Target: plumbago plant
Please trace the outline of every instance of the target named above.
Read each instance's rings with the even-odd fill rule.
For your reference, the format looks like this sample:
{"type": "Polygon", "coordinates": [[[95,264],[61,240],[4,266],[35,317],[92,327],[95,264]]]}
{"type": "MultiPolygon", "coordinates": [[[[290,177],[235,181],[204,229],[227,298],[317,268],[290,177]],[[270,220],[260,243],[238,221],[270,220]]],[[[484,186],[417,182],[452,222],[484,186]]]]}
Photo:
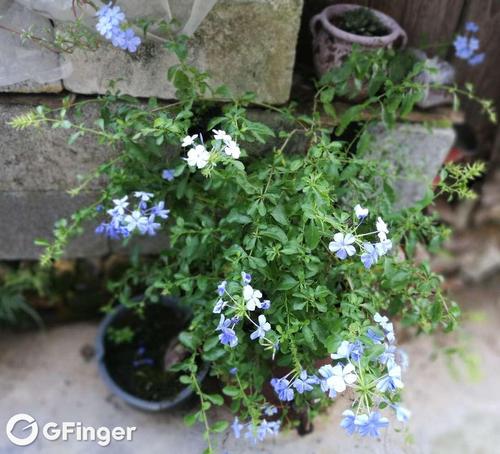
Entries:
{"type": "MultiPolygon", "coordinates": [[[[321,82],[310,114],[297,114],[292,106],[280,108],[253,103],[283,117],[289,127],[276,131],[246,116],[252,95],[224,103],[202,101],[206,96],[232,98],[226,88],[210,89],[208,75],[187,64],[186,38],[181,37],[165,43],[180,61],[167,75],[177,89],[178,103],[161,105],[153,98],[147,104],[117,93],[72,104],[68,98],[58,110],[41,107],[12,121],[15,128],[50,126],[72,130],[71,142],[86,134],[95,134],[102,144],[116,149],[116,157],[99,167],[72,194],[81,193],[92,179],[105,177],[106,185],[96,203],[57,223],[54,242],[39,241],[46,249],[41,262],[47,264],[61,255],[68,240],[81,231],[83,221],[100,219],[96,233],[127,242],[131,237],[167,232],[171,243],[155,258],[134,259],[121,279],[110,284],[118,302],[140,310],[147,304],[155,304],[163,294],[176,296],[193,311],[193,320],[179,338],[192,354],[175,367],[182,383],[192,386],[200,400],[199,410],[185,418],[187,424],[203,423],[209,452],[215,451],[213,435],[231,426],[235,437],[254,443],[277,434],[283,424],[306,431],[311,420],[340,396],[347,395],[341,426],[350,434],[377,437],[393,418],[396,425],[405,423],[411,413],[401,405],[401,391],[408,358],[398,344],[392,318],[402,326],[428,334],[438,329],[454,330],[460,310],[441,290],[441,277],[414,257],[417,242],[435,250],[448,232],[425,209],[437,194],[473,196],[467,185],[482,169],[479,163],[460,169],[450,164],[436,190],[414,206],[397,211],[392,208],[395,198],[387,165],[370,158],[370,134],[360,105],[340,115],[330,105],[343,86],[335,77],[344,77],[344,89],[351,85],[342,69],[321,82]],[[211,374],[221,380],[221,393],[207,393],[196,379],[200,362],[211,362],[211,374]],[[223,404],[225,395],[235,419],[210,422],[208,410],[223,404]],[[92,124],[85,124],[80,115],[90,103],[100,106],[100,117],[92,124]],[[357,122],[357,133],[352,141],[342,134],[351,122],[357,122]],[[142,301],[132,299],[139,288],[144,292],[142,301]],[[322,104],[327,108],[328,120],[318,108],[322,104]]],[[[414,69],[397,81],[387,78],[363,103],[373,117],[390,125],[399,116],[409,113],[425,88],[414,81],[414,69]]],[[[353,67],[353,60],[376,59],[380,65],[356,65],[356,79],[369,78],[375,68],[388,68],[393,52],[364,55],[356,50],[345,65],[353,67]]]]}

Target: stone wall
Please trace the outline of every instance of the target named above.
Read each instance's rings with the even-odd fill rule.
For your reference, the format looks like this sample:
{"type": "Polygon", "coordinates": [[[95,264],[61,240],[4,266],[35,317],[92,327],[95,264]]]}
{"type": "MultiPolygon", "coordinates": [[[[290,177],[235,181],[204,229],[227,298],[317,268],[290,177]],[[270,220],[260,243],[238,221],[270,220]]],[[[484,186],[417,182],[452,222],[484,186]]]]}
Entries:
{"type": "MultiPolygon", "coordinates": [[[[77,51],[72,54],[61,55],[27,41],[22,43],[19,35],[0,28],[0,141],[0,259],[36,259],[42,249],[34,245],[35,238],[50,238],[54,222],[95,200],[97,185],[91,186],[88,192],[74,198],[66,192],[79,184],[82,178],[114,153],[87,137],[68,145],[69,131],[44,128],[16,131],[7,124],[12,118],[29,110],[35,105],[54,102],[53,94],[66,91],[86,95],[102,94],[107,91],[111,80],[117,80],[117,87],[121,92],[140,97],[175,98],[174,88],[167,81],[166,72],[176,61],[175,57],[164,49],[158,40],[148,39],[135,55],[120,51],[105,42],[94,52],[77,51]],[[18,97],[16,93],[44,93],[37,97],[18,97]]],[[[192,64],[211,73],[213,85],[226,84],[236,96],[252,90],[260,101],[275,104],[285,103],[289,97],[303,0],[218,0],[190,41],[190,59],[192,64]]],[[[25,8],[26,0],[0,0],[0,25],[17,31],[33,27],[33,33],[49,37],[61,26],[57,19],[65,19],[64,14],[52,21],[25,8]]],[[[88,226],[83,236],[72,242],[67,252],[68,257],[98,256],[119,250],[120,246],[93,234],[93,226],[88,226]]],[[[167,241],[164,236],[140,244],[144,253],[155,251],[167,241]]],[[[144,6],[142,0],[123,0],[122,5],[126,13],[129,8],[139,9],[144,6]]],[[[149,15],[161,14],[156,9],[162,2],[147,3],[149,15]]],[[[84,120],[91,120],[97,114],[91,107],[84,111],[84,120]]],[[[71,7],[64,9],[69,0],[61,0],[61,13],[71,14],[71,7]]]]}
{"type": "MultiPolygon", "coordinates": [[[[255,92],[258,100],[269,103],[279,104],[287,101],[290,93],[296,46],[303,0],[219,0],[190,40],[190,59],[192,64],[210,73],[213,87],[225,83],[237,97],[248,91],[255,92]]],[[[4,74],[0,74],[0,92],[56,92],[64,89],[79,94],[101,94],[107,91],[111,80],[117,81],[116,87],[124,93],[140,97],[154,96],[164,99],[175,99],[175,91],[166,78],[167,69],[177,62],[175,56],[164,48],[161,39],[148,38],[135,54],[126,53],[105,42],[94,52],[78,50],[70,54],[60,55],[29,42],[21,43],[19,37],[2,29],[0,33],[0,61],[4,74]],[[15,85],[5,83],[16,77],[22,79],[15,85]],[[16,70],[8,70],[15,63],[16,70]]],[[[37,33],[51,34],[52,21],[38,15],[12,0],[0,0],[0,11],[4,11],[0,24],[16,30],[28,29],[31,25],[37,33]]],[[[139,0],[127,0],[129,4],[137,9],[143,2],[139,0]]],[[[161,12],[154,9],[148,12],[154,17],[161,12]]],[[[56,21],[56,30],[62,23],[56,21]]],[[[127,11],[127,3],[123,8],[127,11]]]]}

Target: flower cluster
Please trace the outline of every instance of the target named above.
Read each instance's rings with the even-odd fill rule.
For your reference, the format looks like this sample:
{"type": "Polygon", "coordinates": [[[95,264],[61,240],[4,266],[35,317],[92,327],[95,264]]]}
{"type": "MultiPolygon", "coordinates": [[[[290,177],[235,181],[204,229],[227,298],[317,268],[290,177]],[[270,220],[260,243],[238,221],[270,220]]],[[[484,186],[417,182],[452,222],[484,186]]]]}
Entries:
{"type": "Polygon", "coordinates": [[[238,145],[229,134],[222,130],[213,130],[214,136],[212,143],[212,147],[211,151],[208,151],[204,143],[201,134],[189,135],[183,138],[181,146],[185,148],[190,147],[187,153],[187,158],[184,158],[189,166],[200,169],[206,167],[210,160],[215,163],[214,157],[225,155],[234,159],[240,159],[241,151],[238,145]]]}
{"type": "Polygon", "coordinates": [[[157,217],[164,220],[168,219],[170,211],[165,206],[165,202],[161,201],[155,204],[152,203],[153,194],[140,191],[136,191],[133,196],[137,199],[136,204],[132,209],[130,206],[130,201],[128,196],[118,199],[113,200],[114,207],[107,210],[107,214],[112,218],[107,222],[102,222],[96,229],[96,234],[104,234],[113,239],[117,239],[129,237],[132,233],[137,232],[142,235],[154,236],[162,225],[157,221],[157,217]]]}
{"type": "Polygon", "coordinates": [[[233,348],[238,345],[238,338],[235,331],[235,326],[240,322],[242,317],[249,321],[254,326],[254,330],[250,335],[251,340],[259,339],[261,343],[270,347],[276,350],[278,346],[265,336],[272,329],[264,314],[259,314],[256,322],[250,317],[249,312],[253,312],[257,309],[265,310],[270,308],[271,304],[270,300],[264,300],[261,291],[253,288],[250,284],[252,279],[251,275],[245,272],[241,272],[241,282],[242,290],[241,295],[233,295],[227,290],[228,284],[227,280],[222,281],[217,288],[217,293],[219,297],[214,306],[213,311],[214,314],[221,314],[216,331],[220,332],[219,339],[222,344],[233,348]],[[222,311],[227,308],[236,314],[231,318],[226,318],[222,311]]]}
{"type": "Polygon", "coordinates": [[[376,222],[376,231],[360,234],[356,234],[358,227],[363,224],[369,213],[369,209],[361,207],[359,204],[354,207],[354,212],[359,222],[352,232],[338,232],[334,234],[333,239],[329,244],[329,250],[334,253],[341,261],[356,254],[356,244],[361,250],[360,258],[364,266],[368,269],[378,262],[378,259],[388,253],[392,248],[392,241],[387,236],[389,232],[387,225],[380,216],[376,222]],[[361,239],[370,235],[377,235],[378,241],[373,243],[361,239]]]}
{"type": "Polygon", "coordinates": [[[136,52],[142,40],[137,36],[131,27],[127,27],[125,14],[124,14],[119,6],[113,6],[112,1],[99,9],[95,15],[99,18],[96,27],[96,28],[99,33],[111,42],[114,46],[130,52],[136,52]]]}
{"type": "Polygon", "coordinates": [[[365,343],[360,339],[353,342],[343,340],[335,353],[331,354],[331,359],[338,361],[335,365],[327,364],[320,367],[316,374],[309,375],[304,369],[297,373],[293,371],[280,378],[272,378],[270,383],[279,399],[288,403],[295,399],[295,392],[301,394],[315,390],[316,385],[332,399],[351,388],[357,396],[355,403],[357,410],[356,415],[350,408],[344,412],[341,425],[349,434],[358,433],[362,436],[378,437],[380,429],[388,426],[389,420],[381,415],[378,408],[370,408],[368,402],[379,408],[383,404],[393,409],[399,422],[407,422],[411,412],[394,402],[397,390],[404,387],[401,376],[402,370],[406,369],[408,362],[406,354],[395,346],[395,338],[393,325],[388,318],[377,313],[374,317],[377,328],[370,327],[367,331],[365,343]],[[380,354],[380,347],[384,348],[380,354]]]}
{"type": "MultiPolygon", "coordinates": [[[[250,422],[243,424],[239,420],[236,416],[231,426],[235,438],[240,439],[242,431],[246,429],[245,438],[249,440],[254,444],[261,442],[268,436],[275,436],[279,433],[280,427],[280,421],[268,421],[264,418],[257,424],[250,422]]],[[[278,412],[275,407],[270,406],[265,410],[269,416],[272,415],[271,411],[278,412]]]]}
{"type": "Polygon", "coordinates": [[[455,56],[466,61],[472,66],[480,64],[484,61],[485,55],[484,53],[476,53],[479,49],[480,43],[478,38],[473,34],[479,31],[478,25],[473,22],[467,22],[465,28],[467,35],[458,35],[453,42],[455,49],[455,56]]]}

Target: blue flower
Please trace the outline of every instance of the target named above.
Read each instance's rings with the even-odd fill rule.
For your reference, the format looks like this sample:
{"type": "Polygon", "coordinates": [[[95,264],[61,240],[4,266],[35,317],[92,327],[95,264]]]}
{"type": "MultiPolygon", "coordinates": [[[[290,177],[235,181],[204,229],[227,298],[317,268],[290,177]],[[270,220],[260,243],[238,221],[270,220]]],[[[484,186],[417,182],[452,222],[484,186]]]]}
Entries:
{"type": "Polygon", "coordinates": [[[263,310],[266,310],[270,308],[271,304],[270,300],[265,300],[261,302],[261,307],[259,307],[263,310]]]}
{"type": "Polygon", "coordinates": [[[115,47],[119,47],[124,50],[127,50],[132,53],[136,52],[138,48],[141,43],[141,39],[137,36],[132,28],[128,28],[121,32],[119,39],[119,44],[115,47]]]}
{"type": "Polygon", "coordinates": [[[468,21],[465,26],[466,31],[470,32],[475,33],[479,31],[479,27],[475,22],[469,21],[468,21]]]}
{"type": "Polygon", "coordinates": [[[314,375],[309,376],[306,370],[302,370],[300,374],[294,381],[292,386],[296,389],[299,394],[303,394],[304,392],[313,391],[313,385],[319,384],[319,378],[314,375]]]}
{"type": "Polygon", "coordinates": [[[156,235],[157,231],[161,228],[161,224],[155,222],[155,217],[152,213],[148,218],[146,226],[145,225],[143,234],[144,233],[149,235],[152,236],[156,235]]]}
{"type": "Polygon", "coordinates": [[[342,341],[335,354],[331,354],[331,359],[351,359],[356,362],[359,361],[363,353],[364,347],[361,341],[358,340],[353,343],[349,343],[348,341],[342,341]]]}
{"type": "Polygon", "coordinates": [[[236,347],[238,343],[238,339],[234,330],[230,328],[224,328],[219,336],[219,339],[222,345],[227,345],[232,348],[236,347]]]}
{"type": "Polygon", "coordinates": [[[285,378],[278,379],[274,378],[269,382],[280,400],[285,401],[292,401],[294,398],[294,392],[290,385],[290,381],[285,378]]]}
{"type": "Polygon", "coordinates": [[[371,328],[369,328],[366,333],[367,337],[371,339],[375,344],[378,344],[382,342],[384,338],[383,335],[379,335],[376,331],[371,328]]]}
{"type": "Polygon", "coordinates": [[[468,62],[471,66],[475,66],[480,64],[483,63],[483,62],[485,58],[485,53],[481,53],[475,55],[468,60],[468,62]]]}
{"type": "Polygon", "coordinates": [[[267,416],[272,416],[278,413],[278,409],[273,405],[267,404],[263,407],[263,413],[267,416]]]}
{"type": "Polygon", "coordinates": [[[231,426],[235,438],[239,439],[241,435],[241,431],[244,427],[244,424],[241,424],[236,416],[231,426]]]}
{"type": "Polygon", "coordinates": [[[271,325],[266,321],[266,317],[262,314],[258,316],[258,323],[259,323],[256,330],[250,334],[250,340],[254,340],[258,338],[261,339],[265,337],[267,331],[271,330],[271,325]]]}
{"type": "Polygon", "coordinates": [[[107,39],[111,39],[118,29],[119,31],[119,27],[125,20],[125,15],[122,11],[119,6],[111,6],[111,2],[110,4],[104,5],[101,9],[97,11],[96,16],[99,17],[98,24],[97,22],[96,27],[97,31],[107,39]]]}
{"type": "Polygon", "coordinates": [[[238,371],[239,370],[235,367],[234,367],[230,369],[229,372],[232,375],[236,375],[238,371]]]}
{"type": "Polygon", "coordinates": [[[355,241],[355,237],[350,233],[344,234],[339,232],[334,235],[334,240],[329,243],[329,249],[331,252],[335,252],[335,254],[339,259],[344,260],[347,256],[351,256],[355,254],[356,250],[354,246],[352,245],[355,241]]]}
{"type": "Polygon", "coordinates": [[[165,202],[161,200],[158,204],[154,205],[151,209],[151,214],[152,214],[159,217],[163,219],[168,219],[170,211],[171,210],[165,209],[165,202]]]}
{"type": "Polygon", "coordinates": [[[250,283],[252,279],[252,278],[251,274],[245,272],[241,272],[242,281],[244,285],[246,285],[250,283]]]}
{"type": "Polygon", "coordinates": [[[280,427],[280,423],[279,421],[267,422],[267,420],[263,419],[257,429],[257,437],[259,441],[263,441],[266,437],[268,435],[272,435],[274,436],[278,434],[280,427]]]}
{"type": "Polygon", "coordinates": [[[227,282],[225,279],[224,281],[220,282],[217,287],[217,292],[219,296],[223,296],[226,290],[227,282]]]}
{"type": "Polygon", "coordinates": [[[175,169],[164,169],[162,172],[162,178],[170,182],[174,180],[175,176],[174,171],[175,173],[175,169]]]}
{"type": "Polygon", "coordinates": [[[479,64],[483,62],[485,57],[484,53],[478,54],[474,53],[479,49],[480,45],[479,40],[475,37],[470,37],[459,35],[454,39],[455,54],[459,59],[467,60],[470,65],[474,66],[479,64]]]}
{"type": "Polygon", "coordinates": [[[399,388],[403,388],[404,385],[401,379],[401,370],[400,366],[393,365],[388,372],[388,374],[380,379],[377,384],[376,388],[381,392],[387,392],[385,391],[394,392],[399,388]]]}
{"type": "Polygon", "coordinates": [[[386,365],[386,364],[394,361],[397,349],[395,345],[389,345],[385,344],[385,351],[378,357],[378,361],[382,364],[386,365]]]}
{"type": "Polygon", "coordinates": [[[467,60],[468,59],[472,56],[473,52],[470,48],[469,45],[469,40],[466,36],[458,35],[455,39],[453,43],[455,48],[455,54],[458,58],[467,60]]]}
{"type": "Polygon", "coordinates": [[[234,325],[236,322],[232,319],[225,319],[225,316],[222,314],[218,325],[215,331],[221,331],[221,334],[219,334],[219,339],[221,344],[231,346],[229,347],[234,348],[238,343],[238,339],[234,330],[234,325]]]}
{"type": "Polygon", "coordinates": [[[220,314],[224,308],[227,304],[227,302],[223,301],[221,297],[216,303],[214,307],[213,312],[215,314],[220,314]]]}
{"type": "Polygon", "coordinates": [[[373,244],[365,242],[363,245],[365,251],[361,256],[361,260],[367,270],[368,269],[374,264],[377,263],[378,259],[378,255],[376,247],[373,244]]]}
{"type": "Polygon", "coordinates": [[[344,417],[341,422],[340,426],[345,429],[348,434],[351,435],[357,430],[357,425],[356,427],[355,421],[356,417],[352,410],[347,409],[349,410],[345,410],[342,414],[344,417]]]}
{"type": "Polygon", "coordinates": [[[368,415],[364,414],[356,417],[355,422],[357,429],[361,436],[365,436],[378,437],[380,436],[379,430],[388,426],[389,422],[387,418],[381,416],[379,412],[375,411],[368,415]]]}

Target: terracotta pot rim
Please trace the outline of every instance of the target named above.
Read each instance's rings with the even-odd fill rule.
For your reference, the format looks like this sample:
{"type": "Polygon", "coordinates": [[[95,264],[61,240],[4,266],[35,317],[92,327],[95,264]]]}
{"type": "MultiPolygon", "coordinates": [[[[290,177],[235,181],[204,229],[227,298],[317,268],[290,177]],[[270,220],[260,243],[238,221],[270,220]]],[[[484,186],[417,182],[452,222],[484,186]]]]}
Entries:
{"type": "Polygon", "coordinates": [[[363,6],[352,4],[336,4],[325,8],[323,11],[312,18],[310,24],[313,37],[317,31],[315,29],[318,22],[321,22],[322,26],[331,34],[345,41],[360,44],[369,47],[378,47],[388,45],[395,41],[401,36],[403,39],[403,48],[406,43],[406,34],[399,24],[391,17],[373,8],[366,8],[373,12],[377,17],[392,33],[381,36],[369,36],[359,35],[347,32],[336,26],[332,23],[331,19],[344,13],[359,8],[363,6]]]}

